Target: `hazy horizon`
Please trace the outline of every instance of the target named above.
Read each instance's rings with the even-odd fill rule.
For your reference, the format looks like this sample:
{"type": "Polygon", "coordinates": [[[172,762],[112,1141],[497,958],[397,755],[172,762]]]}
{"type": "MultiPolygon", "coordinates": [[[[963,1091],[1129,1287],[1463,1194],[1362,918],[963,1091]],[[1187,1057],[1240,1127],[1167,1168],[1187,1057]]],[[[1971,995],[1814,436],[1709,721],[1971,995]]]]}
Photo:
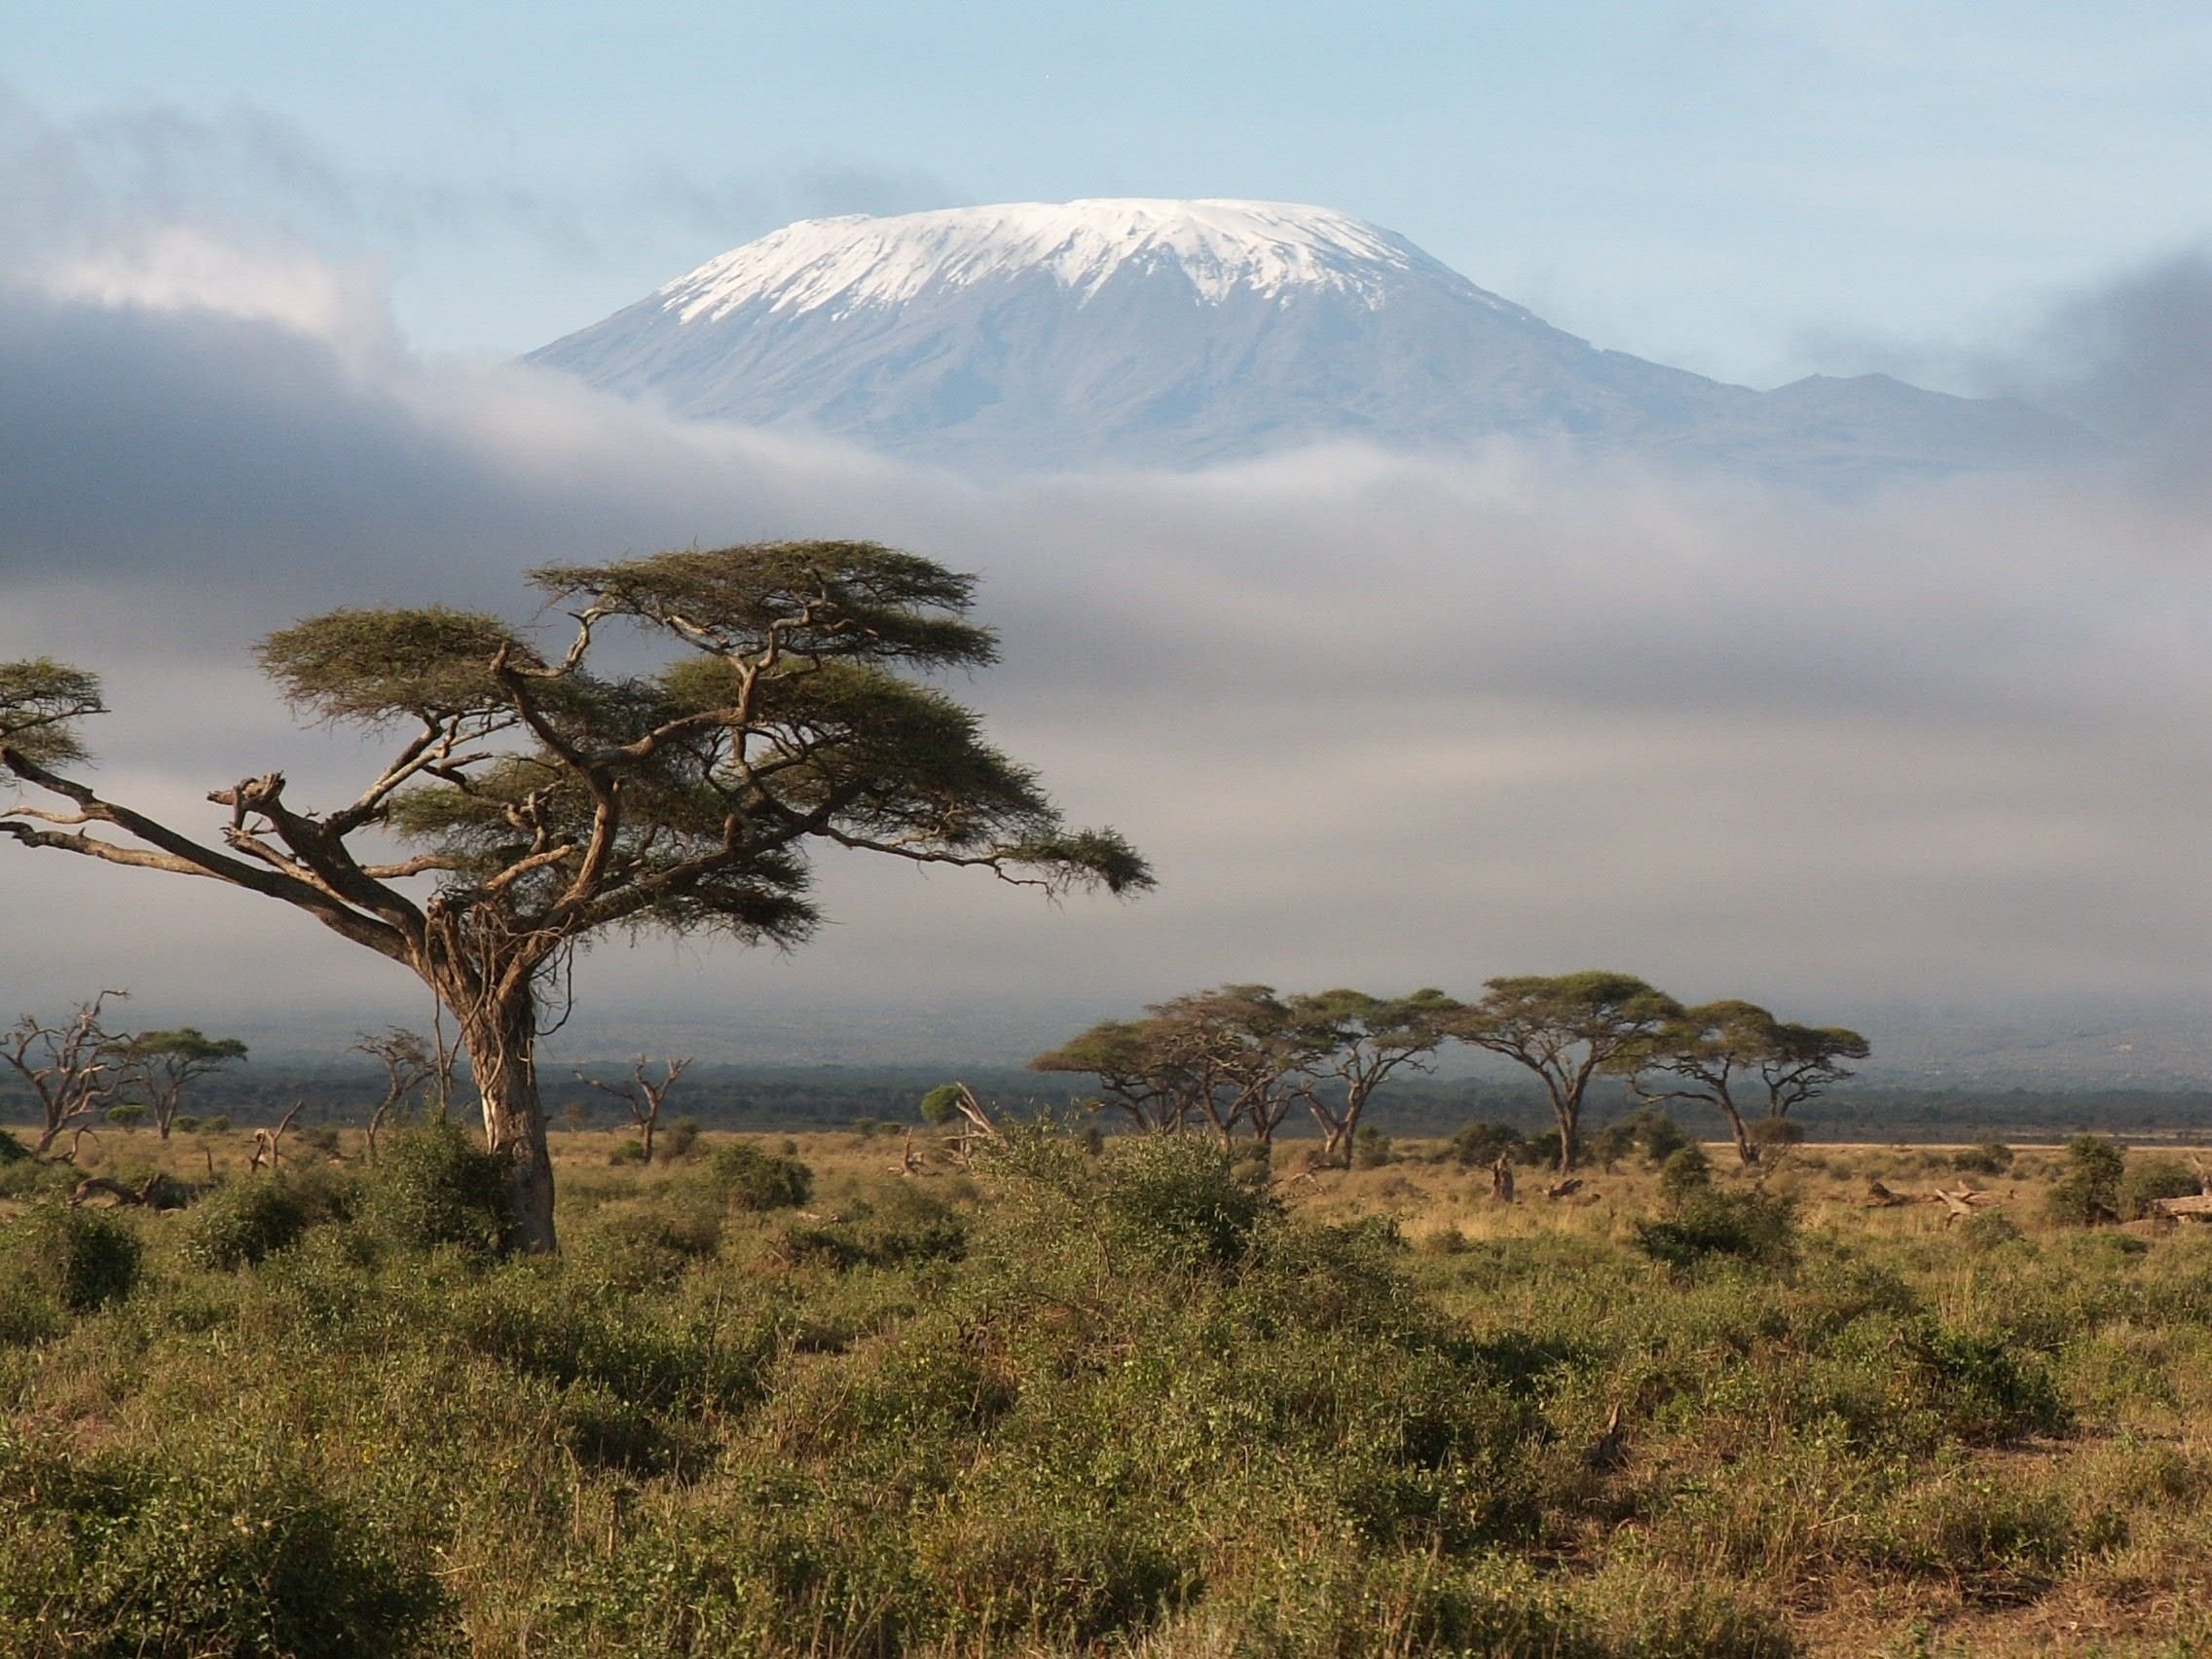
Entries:
{"type": "MultiPolygon", "coordinates": [[[[732,1049],[881,1058],[888,1044],[1012,1055],[1032,1032],[1224,980],[1471,991],[1489,975],[1617,966],[1692,999],[1737,994],[1924,1051],[1932,1033],[2036,1023],[2091,1034],[2156,1026],[2188,1065],[2212,1063],[2201,1009],[2212,924],[2206,850],[2212,529],[2203,413],[2212,407],[2212,274],[2187,178],[2149,190],[2128,155],[2085,155],[2077,168],[2157,208],[2156,245],[2095,214],[2067,257],[2024,235],[2033,193],[1958,209],[1899,197],[1853,298],[1845,254],[1753,222],[1741,178],[1706,232],[1721,293],[1768,292],[1722,327],[1674,265],[1635,292],[1651,224],[1624,216],[1614,263],[1540,201],[1559,181],[1526,178],[1510,252],[1487,259],[1461,174],[1415,213],[1375,152],[1363,189],[1339,160],[1133,175],[1075,147],[1019,175],[974,165],[976,133],[854,159],[842,188],[686,208],[688,230],[636,236],[640,257],[716,252],[804,209],[1118,194],[1270,195],[1362,211],[1597,343],[1719,374],[1885,367],[1962,389],[2024,389],[2125,437],[2126,459],[2105,467],[1901,485],[1847,501],[1502,442],[1421,461],[1343,445],[1173,477],[1122,469],[979,482],[826,443],[680,422],[501,360],[643,291],[606,201],[612,166],[578,166],[564,203],[545,156],[487,141],[462,165],[314,127],[293,67],[248,56],[225,93],[142,75],[124,90],[45,24],[0,101],[0,657],[52,653],[102,673],[115,713],[91,726],[102,789],[212,835],[205,791],[281,765],[302,803],[329,803],[360,765],[353,737],[297,729],[250,668],[255,638],[329,606],[447,601],[532,616],[519,571],[545,561],[788,536],[869,536],[976,571],[1004,664],[953,686],[1081,823],[1113,823],[1157,861],[1157,896],[1049,905],[977,877],[828,861],[821,883],[832,925],[795,955],[607,941],[577,970],[583,1028],[627,1031],[728,1020],[732,1049]],[[506,257],[589,220],[596,253],[506,257]],[[1928,305],[1898,306],[1893,271],[1918,257],[1928,305]],[[524,339],[508,338],[482,299],[501,282],[524,339]],[[889,155],[901,183],[867,198],[864,174],[889,155]]],[[[107,983],[133,989],[132,1020],[307,1033],[424,1019],[405,973],[256,898],[0,844],[0,1010],[56,1010],[107,983]]],[[[1831,203],[1789,188],[1816,161],[1792,143],[1765,201],[1809,237],[1831,203]]],[[[1885,64],[1818,32],[1853,82],[1924,94],[1918,62],[1885,64]]],[[[502,79],[485,120],[532,131],[545,111],[502,79]]],[[[623,163],[702,177],[698,155],[643,140],[623,163]]],[[[2142,154],[2201,134],[2202,119],[2173,110],[2142,154]]],[[[1718,141],[1702,117],[1658,144],[1679,156],[1718,141]]],[[[1569,58],[1555,73],[1590,98],[1604,65],[1569,58]]],[[[1990,76],[2051,74],[2050,56],[1981,63],[1990,76]]],[[[2071,26],[2048,21],[2034,46],[2059,55],[2071,26]]]]}

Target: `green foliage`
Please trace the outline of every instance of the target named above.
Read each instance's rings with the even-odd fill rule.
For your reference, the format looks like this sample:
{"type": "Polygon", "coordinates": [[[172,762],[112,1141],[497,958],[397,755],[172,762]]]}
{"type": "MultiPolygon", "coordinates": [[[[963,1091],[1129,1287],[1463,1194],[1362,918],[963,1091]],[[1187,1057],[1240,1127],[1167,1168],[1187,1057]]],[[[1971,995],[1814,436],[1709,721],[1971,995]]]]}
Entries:
{"type": "Polygon", "coordinates": [[[1451,1155],[1461,1167],[1486,1167],[1494,1163],[1498,1157],[1516,1155],[1522,1143],[1522,1132],[1509,1124],[1479,1121],[1467,1124],[1456,1133],[1451,1143],[1451,1155]]]}
{"type": "Polygon", "coordinates": [[[459,1124],[448,1122],[407,1126],[383,1143],[378,1162],[363,1184],[356,1217],[369,1232],[405,1250],[424,1251],[446,1246],[488,1255],[502,1253],[510,1244],[515,1225],[507,1198],[507,1170],[503,1161],[478,1145],[459,1124]]]}
{"type": "Polygon", "coordinates": [[[138,1236],[129,1225],[109,1212],[46,1203],[8,1223],[0,1237],[6,1240],[0,1258],[10,1261],[24,1279],[65,1310],[75,1313],[91,1313],[128,1295],[138,1282],[144,1251],[138,1236]]]}
{"type": "Polygon", "coordinates": [[[128,1132],[135,1129],[147,1117],[147,1108],[135,1103],[121,1103],[108,1108],[105,1114],[106,1120],[112,1124],[128,1132]]]}
{"type": "Polygon", "coordinates": [[[615,1167],[645,1164],[647,1159],[643,1140],[634,1137],[621,1140],[609,1151],[608,1163],[615,1167]]]}
{"type": "Polygon", "coordinates": [[[1800,1145],[1806,1138],[1805,1126],[1793,1119],[1772,1115],[1753,1121],[1748,1127],[1748,1134],[1753,1145],[1763,1152],[1773,1152],[1800,1145]]]}
{"type": "Polygon", "coordinates": [[[421,608],[337,609],[270,635],[257,649],[260,665],[290,704],[321,719],[375,725],[406,718],[424,721],[507,711],[508,701],[491,666],[503,650],[519,668],[539,668],[542,662],[499,618],[434,606],[421,608]]]}
{"type": "Polygon", "coordinates": [[[1390,1137],[1370,1125],[1360,1127],[1354,1138],[1352,1157],[1353,1166],[1360,1168],[1375,1168],[1386,1166],[1394,1161],[1394,1151],[1390,1137]]]}
{"type": "Polygon", "coordinates": [[[1100,1212],[1112,1237],[1147,1259],[1165,1267],[1225,1266],[1242,1259],[1265,1230],[1280,1222],[1282,1211],[1265,1168],[1195,1136],[1141,1136],[1115,1143],[1095,1167],[1094,1188],[1100,1212]]]}
{"type": "Polygon", "coordinates": [[[97,676],[46,657],[0,663],[0,750],[10,750],[36,765],[51,767],[81,762],[90,758],[78,727],[83,719],[106,712],[97,676]]]}
{"type": "Polygon", "coordinates": [[[2115,1194],[2115,1207],[2122,1220],[2139,1220],[2154,1213],[2155,1200],[2196,1196],[2204,1187],[2196,1169],[2170,1156],[2130,1157],[2115,1194]]]}
{"type": "Polygon", "coordinates": [[[184,1224],[181,1253],[192,1264],[214,1271],[236,1271],[292,1245],[314,1220],[327,1218],[332,1205],[326,1190],[307,1190],[289,1176],[277,1175],[226,1182],[191,1209],[184,1224]]]}
{"type": "Polygon", "coordinates": [[[2072,1141],[2066,1149],[2063,1172],[2046,1193],[2046,1207],[2052,1219],[2068,1226],[2092,1226],[2121,1220],[2120,1188],[2126,1167],[2126,1152],[2119,1143],[2086,1134],[2072,1141]]]}
{"type": "MultiPolygon", "coordinates": [[[[1677,1270],[1689,1269],[1714,1258],[1729,1258],[1771,1269],[1787,1268],[1796,1257],[1796,1221],[1794,1205],[1788,1199],[1754,1190],[1723,1191],[1713,1186],[1708,1178],[1676,1186],[1668,1214],[1657,1220],[1639,1221],[1635,1229],[1636,1247],[1657,1262],[1677,1270]]],[[[1667,1167],[1670,1172],[1696,1148],[1677,1152],[1667,1167]]]]}
{"type": "Polygon", "coordinates": [[[1677,1152],[1692,1146],[1690,1139],[1666,1113],[1646,1108],[1635,1113],[1626,1125],[1646,1161],[1654,1166],[1665,1166],[1677,1152]]]}
{"type": "Polygon", "coordinates": [[[0,1168],[32,1160],[33,1155],[13,1132],[0,1128],[0,1168]]]}
{"type": "Polygon", "coordinates": [[[454,1635],[449,1599],[421,1561],[408,1559],[358,1512],[323,1494],[306,1475],[251,1452],[213,1469],[145,1458],[82,1459],[32,1452],[11,1436],[0,1440],[0,1642],[17,1655],[269,1655],[273,1659],[396,1659],[445,1648],[454,1635]]]}
{"type": "MultiPolygon", "coordinates": [[[[924,1094],[919,1104],[920,1115],[926,1123],[939,1127],[951,1123],[961,1116],[959,1103],[962,1095],[962,1087],[957,1084],[946,1084],[936,1087],[924,1094]]],[[[875,1125],[870,1119],[863,1134],[871,1132],[875,1125]]]]}
{"type": "Polygon", "coordinates": [[[702,1130],[696,1120],[688,1117],[680,1117],[663,1127],[658,1138],[657,1154],[664,1162],[676,1162],[684,1161],[694,1153],[702,1130]]]}
{"type": "Polygon", "coordinates": [[[1678,1203],[1691,1195],[1709,1188],[1712,1183],[1711,1160],[1701,1147],[1684,1142],[1669,1152],[1660,1168],[1660,1188],[1663,1197],[1670,1202],[1678,1203]]]}
{"type": "Polygon", "coordinates": [[[971,1229],[969,1219],[946,1201],[913,1185],[904,1184],[854,1204],[841,1215],[823,1223],[794,1225],[784,1235],[783,1247],[793,1261],[816,1262],[843,1269],[866,1265],[880,1268],[960,1259],[967,1251],[971,1229]]]}
{"type": "Polygon", "coordinates": [[[1962,1172],[1997,1176],[2003,1175],[2011,1168],[2015,1156],[2012,1148],[1991,1138],[1961,1149],[1951,1159],[1952,1166],[1962,1172]]]}
{"type": "Polygon", "coordinates": [[[813,1193],[813,1172],[800,1161],[766,1153],[749,1140],[736,1140],[716,1150],[710,1164],[712,1182],[727,1203],[740,1210],[757,1212],[804,1206],[813,1193]]]}

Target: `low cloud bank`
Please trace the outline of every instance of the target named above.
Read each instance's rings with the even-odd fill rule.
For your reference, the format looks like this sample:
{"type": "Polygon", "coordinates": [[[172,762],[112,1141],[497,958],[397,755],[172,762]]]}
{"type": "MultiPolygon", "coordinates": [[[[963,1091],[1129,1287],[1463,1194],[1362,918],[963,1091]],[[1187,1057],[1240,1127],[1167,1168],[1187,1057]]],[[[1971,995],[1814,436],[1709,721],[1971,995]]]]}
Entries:
{"type": "MultiPolygon", "coordinates": [[[[1470,988],[1489,973],[1617,964],[1690,995],[1750,994],[1822,1019],[1918,1008],[2178,1010],[2196,996],[2212,936],[2207,856],[2212,513],[2176,463],[2212,394],[2194,319],[2212,313],[2212,271],[2183,263],[2082,305],[2067,357],[2024,365],[2127,411],[2146,462],[2063,478],[1974,478],[1845,503],[1495,448],[1441,463],[1333,449],[1193,476],[1099,475],[979,485],[826,446],[677,423],[530,370],[417,360],[397,345],[373,285],[292,252],[273,261],[212,241],[187,258],[137,233],[81,242],[0,294],[0,656],[51,650],[106,674],[118,712],[95,731],[107,782],[210,826],[203,791],[277,763],[334,793],[355,757],[350,739],[293,730],[245,668],[252,640],[307,609],[436,599],[528,611],[517,572],[534,563],[787,535],[872,535],[978,571],[1007,662],[969,686],[1008,748],[1042,766],[1077,818],[1119,825],[1158,860],[1163,890],[1139,903],[1044,906],[972,878],[837,862],[825,882],[836,928],[796,957],[608,946],[580,970],[586,1010],[648,1046],[656,1018],[728,1030],[732,1054],[800,1008],[840,1012],[864,1059],[919,1017],[999,1033],[1225,978],[1470,988]]],[[[133,985],[142,1011],[333,1027],[418,1014],[394,971],[251,899],[0,847],[11,949],[0,963],[0,1007],[55,1005],[102,982],[133,985]]]]}

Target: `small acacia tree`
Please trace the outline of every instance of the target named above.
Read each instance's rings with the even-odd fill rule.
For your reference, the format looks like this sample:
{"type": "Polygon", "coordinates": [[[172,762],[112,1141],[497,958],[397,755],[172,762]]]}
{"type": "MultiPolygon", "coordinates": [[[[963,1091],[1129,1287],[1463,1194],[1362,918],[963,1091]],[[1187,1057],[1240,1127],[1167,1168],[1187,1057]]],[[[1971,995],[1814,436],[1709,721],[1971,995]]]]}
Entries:
{"type": "Polygon", "coordinates": [[[1426,987],[1400,998],[1381,998],[1355,990],[1342,988],[1291,998],[1288,1008],[1293,1023],[1312,1039],[1305,1062],[1309,1075],[1300,1092],[1325,1134],[1324,1160],[1349,1168],[1362,1115],[1374,1092],[1392,1073],[1404,1067],[1422,1068],[1450,1034],[1450,1021],[1464,1011],[1462,1005],[1440,990],[1426,987]]]}
{"type": "Polygon", "coordinates": [[[1788,1121],[1791,1110],[1825,1093],[1828,1088],[1857,1074],[1842,1062],[1864,1059],[1871,1052],[1868,1040],[1856,1031],[1841,1027],[1818,1028],[1792,1023],[1777,1024],[1770,1051],[1760,1059],[1759,1072],[1767,1093],[1769,1123],[1778,1125],[1788,1121]]]}
{"type": "Polygon", "coordinates": [[[1768,1010],[1742,1000],[1724,1000],[1690,1008],[1644,1040],[1618,1054],[1610,1067],[1624,1074],[1637,1097],[1649,1102],[1685,1101],[1712,1106],[1727,1122],[1742,1163],[1758,1163],[1762,1149],[1733,1096],[1737,1086],[1779,1052],[1781,1025],[1768,1010]]]}
{"type": "Polygon", "coordinates": [[[1128,1114],[1138,1129],[1170,1134],[1204,1121],[1226,1147],[1243,1130],[1264,1145],[1271,1143],[1285,1115],[1301,1098],[1306,1069],[1335,1038],[1316,1023],[1300,1023],[1289,1005],[1269,986],[1244,983],[1189,993],[1148,1006],[1143,1020],[1100,1022],[1062,1047],[1033,1058],[1032,1070],[1088,1074],[1098,1080],[1101,1106],[1111,1105],[1128,1114]]]}
{"type": "Polygon", "coordinates": [[[1583,1104],[1592,1079],[1642,1045],[1684,1013],[1677,1001],[1636,977],[1609,971],[1587,971],[1567,975],[1504,977],[1486,981],[1486,995],[1452,1021],[1452,1034],[1463,1042],[1511,1059],[1535,1073],[1545,1089],[1560,1133],[1557,1168],[1566,1172],[1576,1165],[1583,1104]]]}
{"type": "Polygon", "coordinates": [[[1028,1063],[1032,1071],[1088,1076],[1095,1080],[1099,1096],[1090,1104],[1095,1111],[1111,1108],[1126,1115],[1135,1130],[1151,1134],[1174,1133],[1183,1127],[1191,1111],[1190,1086],[1180,1072],[1170,1067],[1149,1022],[1140,1020],[1107,1020],[1096,1024],[1060,1047],[1039,1054],[1028,1063]]]}
{"type": "Polygon", "coordinates": [[[161,1140],[168,1139],[184,1094],[193,1084],[247,1056],[247,1044],[233,1038],[209,1038],[193,1026],[174,1030],[140,1033],[126,1040],[116,1051],[127,1067],[127,1087],[149,1107],[161,1140]]]}
{"type": "Polygon", "coordinates": [[[218,881],[294,905],[343,938],[417,974],[455,1019],[481,1098],[488,1146],[505,1161],[520,1243],[554,1248],[552,1174],[535,1065],[541,992],[582,941],[613,930],[721,934],[746,941],[800,941],[818,919],[807,896],[809,848],[826,843],[920,862],[977,866],[1053,892],[1084,884],[1126,894],[1151,884],[1143,859],[1112,830],[1070,831],[1031,773],[983,742],[974,714],[915,676],[992,662],[994,637],[970,619],[975,578],[872,542],[776,542],[536,571],[530,579],[575,624],[565,649],[546,653],[501,617],[438,608],[334,610],[270,636],[259,648],[262,667],[298,712],[391,736],[387,757],[354,798],[319,813],[296,805],[276,771],[211,793],[227,815],[215,846],[99,793],[66,770],[85,757],[81,720],[104,711],[96,678],[48,659],[0,666],[0,768],[68,804],[64,811],[0,804],[0,830],[23,845],[218,881]],[[591,663],[601,634],[627,626],[672,654],[653,670],[598,672],[591,663]]]}

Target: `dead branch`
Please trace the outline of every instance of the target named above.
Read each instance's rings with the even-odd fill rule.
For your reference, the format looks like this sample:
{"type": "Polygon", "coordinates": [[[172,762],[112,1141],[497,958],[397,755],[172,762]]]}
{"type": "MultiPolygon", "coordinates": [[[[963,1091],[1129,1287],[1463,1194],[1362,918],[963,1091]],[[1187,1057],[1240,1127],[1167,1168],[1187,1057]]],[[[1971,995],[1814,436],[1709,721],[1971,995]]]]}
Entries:
{"type": "Polygon", "coordinates": [[[255,1145],[248,1170],[249,1174],[259,1170],[265,1161],[273,1173],[278,1165],[280,1141],[306,1103],[301,1099],[294,1102],[274,1130],[259,1127],[254,1131],[255,1145]]]}

